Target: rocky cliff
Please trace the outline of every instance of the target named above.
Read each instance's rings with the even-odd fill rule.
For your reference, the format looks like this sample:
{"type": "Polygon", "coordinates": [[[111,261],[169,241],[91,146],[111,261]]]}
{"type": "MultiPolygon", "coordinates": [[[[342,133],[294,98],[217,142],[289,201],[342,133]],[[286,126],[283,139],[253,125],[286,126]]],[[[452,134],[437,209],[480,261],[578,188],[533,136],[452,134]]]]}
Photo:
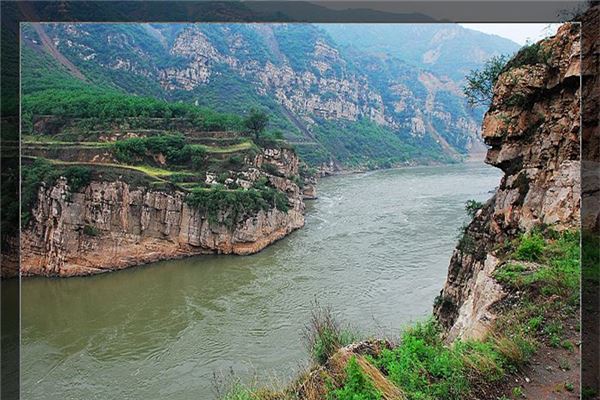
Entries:
{"type": "Polygon", "coordinates": [[[180,189],[158,189],[117,179],[112,181],[96,179],[77,191],[70,190],[68,181],[62,178],[52,185],[40,186],[30,222],[22,234],[22,255],[21,274],[26,275],[69,276],[94,274],[161,260],[200,254],[237,254],[242,255],[254,253],[304,225],[304,205],[301,190],[295,182],[287,178],[298,173],[298,159],[293,152],[285,149],[264,149],[253,161],[256,168],[250,168],[238,182],[251,184],[261,178],[266,178],[270,186],[286,195],[288,204],[287,212],[274,207],[257,211],[239,213],[233,224],[226,222],[232,212],[231,207],[220,207],[215,221],[207,211],[191,206],[186,200],[188,193],[180,189]],[[267,162],[277,169],[271,175],[257,169],[267,162]]]}
{"type": "Polygon", "coordinates": [[[492,104],[484,119],[482,132],[485,142],[489,147],[486,162],[502,170],[504,175],[495,194],[477,213],[466,229],[451,259],[446,283],[434,307],[435,315],[448,331],[448,339],[482,337],[495,318],[493,305],[506,296],[504,289],[491,276],[500,264],[497,253],[502,244],[535,227],[547,225],[558,231],[578,228],[580,219],[580,88],[581,54],[585,60],[593,60],[591,48],[580,49],[579,24],[564,24],[555,36],[544,40],[530,48],[528,53],[520,52],[506,66],[496,82],[492,104]]]}

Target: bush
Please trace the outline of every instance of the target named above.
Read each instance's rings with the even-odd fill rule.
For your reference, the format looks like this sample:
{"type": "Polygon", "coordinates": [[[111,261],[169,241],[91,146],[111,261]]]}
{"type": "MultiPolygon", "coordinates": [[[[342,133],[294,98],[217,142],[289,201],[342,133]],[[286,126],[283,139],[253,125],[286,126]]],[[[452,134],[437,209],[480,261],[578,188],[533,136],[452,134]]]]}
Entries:
{"type": "Polygon", "coordinates": [[[173,173],[173,174],[169,176],[169,181],[173,183],[178,183],[185,182],[189,180],[190,180],[190,175],[183,173],[173,173]]]}
{"type": "Polygon", "coordinates": [[[262,169],[269,174],[278,176],[281,175],[276,165],[275,165],[271,163],[265,163],[262,165],[262,169]]]}
{"type": "Polygon", "coordinates": [[[232,387],[222,399],[223,400],[256,400],[256,398],[249,389],[238,383],[232,387]]]}
{"type": "Polygon", "coordinates": [[[205,147],[196,146],[192,148],[191,154],[191,158],[190,160],[192,168],[197,171],[202,171],[206,164],[206,155],[207,151],[205,147]]]}
{"type": "Polygon", "coordinates": [[[484,204],[475,200],[468,200],[465,205],[465,210],[470,217],[473,218],[478,210],[482,208],[484,204]]]}
{"type": "Polygon", "coordinates": [[[462,356],[459,351],[445,346],[440,336],[441,328],[433,319],[425,323],[419,323],[403,334],[400,346],[391,350],[384,349],[381,354],[375,361],[377,366],[388,374],[390,380],[400,387],[411,400],[421,399],[426,400],[442,399],[449,400],[462,400],[468,392],[469,386],[462,356]]]}
{"type": "Polygon", "coordinates": [[[522,236],[519,240],[517,249],[512,256],[521,260],[540,262],[544,264],[531,271],[519,263],[507,263],[497,270],[494,275],[497,280],[507,286],[519,289],[536,287],[543,296],[557,295],[564,299],[574,303],[578,303],[580,273],[579,234],[575,232],[563,232],[556,239],[545,240],[541,233],[533,232],[522,236]]]}
{"type": "Polygon", "coordinates": [[[534,261],[538,261],[542,254],[543,254],[545,243],[544,239],[540,233],[536,232],[532,232],[521,237],[520,242],[515,252],[514,257],[519,260],[534,261]]]}
{"type": "Polygon", "coordinates": [[[91,225],[88,225],[86,224],[83,229],[83,233],[86,235],[94,237],[99,235],[100,233],[99,229],[91,225]]]}
{"type": "Polygon", "coordinates": [[[60,175],[64,176],[67,180],[67,183],[71,192],[77,192],[89,184],[91,180],[92,174],[92,170],[88,167],[77,166],[67,167],[60,175]]]}
{"type": "Polygon", "coordinates": [[[129,138],[117,141],[114,145],[115,156],[119,161],[130,164],[134,164],[144,160],[148,156],[161,154],[165,156],[168,163],[175,164],[181,164],[190,162],[194,157],[201,158],[206,154],[206,148],[199,146],[194,146],[186,144],[185,137],[179,133],[175,135],[161,135],[138,138],[129,138]]]}
{"type": "Polygon", "coordinates": [[[243,165],[243,158],[239,155],[234,155],[230,157],[229,156],[228,163],[233,167],[239,167],[243,165]]]}
{"type": "Polygon", "coordinates": [[[219,174],[217,178],[216,177],[217,182],[224,184],[227,179],[229,179],[229,172],[223,172],[219,174]]]}
{"type": "Polygon", "coordinates": [[[551,56],[551,52],[546,50],[542,47],[540,43],[534,43],[532,44],[528,44],[522,47],[517,53],[506,65],[503,72],[509,70],[513,68],[520,67],[525,65],[546,64],[548,63],[551,56]]]}

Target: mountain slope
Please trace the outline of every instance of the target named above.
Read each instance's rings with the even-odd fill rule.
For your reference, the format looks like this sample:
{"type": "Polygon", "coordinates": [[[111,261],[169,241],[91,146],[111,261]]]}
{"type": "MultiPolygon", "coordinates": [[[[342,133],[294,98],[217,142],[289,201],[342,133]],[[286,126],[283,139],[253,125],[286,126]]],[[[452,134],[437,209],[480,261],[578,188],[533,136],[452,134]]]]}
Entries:
{"type": "MultiPolygon", "coordinates": [[[[31,75],[41,59],[54,58],[80,72],[90,84],[108,87],[130,93],[195,104],[220,111],[245,115],[253,106],[268,110],[271,117],[270,129],[283,131],[304,159],[313,164],[330,163],[346,166],[389,166],[405,163],[455,160],[467,154],[478,141],[478,127],[483,113],[466,107],[456,76],[483,61],[496,52],[488,42],[449,77],[440,72],[418,68],[411,64],[416,54],[431,45],[432,31],[439,37],[446,32],[465,31],[451,24],[433,27],[411,46],[400,45],[383,55],[374,55],[372,45],[343,45],[348,37],[335,30],[333,25],[326,29],[315,24],[272,24],[48,24],[23,27],[24,46],[34,50],[24,52],[23,67],[24,94],[35,91],[43,77],[31,75]],[[52,46],[44,45],[39,31],[51,39],[52,46]]],[[[450,35],[442,49],[465,48],[465,35],[450,35]]],[[[385,37],[381,45],[389,50],[392,44],[385,37]]],[[[449,57],[443,55],[434,66],[444,64],[449,57]]],[[[374,25],[365,25],[370,31],[378,32],[374,25]]],[[[482,34],[490,44],[495,41],[482,34]]]]}
{"type": "Polygon", "coordinates": [[[418,68],[427,69],[440,76],[446,76],[459,83],[470,70],[478,67],[493,55],[513,54],[520,46],[510,40],[468,29],[456,24],[320,24],[319,27],[329,34],[337,43],[346,48],[359,49],[373,55],[383,55],[401,58],[418,68]]]}

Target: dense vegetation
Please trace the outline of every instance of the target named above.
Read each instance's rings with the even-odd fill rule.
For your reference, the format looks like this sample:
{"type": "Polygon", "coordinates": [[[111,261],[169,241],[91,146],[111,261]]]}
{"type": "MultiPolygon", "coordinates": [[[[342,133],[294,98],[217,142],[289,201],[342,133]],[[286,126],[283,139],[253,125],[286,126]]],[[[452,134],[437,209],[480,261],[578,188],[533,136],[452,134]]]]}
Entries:
{"type": "Polygon", "coordinates": [[[202,162],[206,153],[206,148],[201,145],[192,145],[187,143],[184,136],[179,134],[172,135],[163,135],[143,137],[133,137],[118,141],[114,143],[115,155],[119,161],[130,164],[134,164],[147,161],[147,156],[161,154],[165,156],[168,163],[173,164],[181,164],[192,163],[195,165],[202,162]]]}
{"type": "Polygon", "coordinates": [[[423,138],[423,142],[419,143],[408,135],[403,135],[388,128],[378,125],[367,119],[362,119],[356,122],[332,121],[321,121],[321,125],[317,129],[317,135],[326,150],[335,156],[336,160],[344,164],[352,166],[364,165],[371,168],[384,168],[416,160],[426,161],[424,160],[451,161],[441,152],[438,144],[428,138],[423,138]]]}
{"type": "Polygon", "coordinates": [[[152,98],[127,95],[121,92],[105,90],[90,87],[77,89],[49,89],[29,95],[23,97],[22,107],[24,115],[56,115],[68,117],[86,118],[117,119],[130,117],[141,118],[184,118],[192,120],[196,129],[208,131],[215,130],[242,130],[242,118],[228,114],[222,114],[186,103],[172,103],[152,98]]]}
{"type": "Polygon", "coordinates": [[[344,381],[341,387],[330,391],[327,400],[378,400],[382,398],[381,391],[377,390],[369,376],[364,373],[359,365],[355,356],[353,356],[348,361],[344,371],[346,376],[344,381]]]}
{"type": "Polygon", "coordinates": [[[223,188],[207,189],[196,189],[186,197],[186,201],[189,205],[207,214],[210,222],[216,224],[221,222],[230,228],[240,221],[243,216],[247,216],[254,215],[262,210],[267,211],[276,207],[279,211],[287,212],[289,208],[287,197],[282,192],[266,186],[258,187],[245,190],[241,189],[231,190],[227,190],[223,188]]]}

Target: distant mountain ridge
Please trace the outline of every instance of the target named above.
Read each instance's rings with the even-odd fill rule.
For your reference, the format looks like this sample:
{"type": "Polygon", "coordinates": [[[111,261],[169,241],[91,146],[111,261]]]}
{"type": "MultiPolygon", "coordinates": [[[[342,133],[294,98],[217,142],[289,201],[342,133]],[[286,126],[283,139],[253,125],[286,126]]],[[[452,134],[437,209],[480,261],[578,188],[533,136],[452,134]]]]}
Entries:
{"type": "Polygon", "coordinates": [[[26,25],[23,29],[24,44],[30,51],[23,51],[23,91],[24,95],[40,90],[40,73],[35,72],[43,57],[46,63],[59,62],[72,64],[84,77],[86,84],[113,88],[127,93],[190,103],[232,113],[245,114],[253,105],[267,109],[271,115],[271,129],[281,130],[296,147],[301,156],[311,164],[332,163],[339,165],[376,167],[418,162],[447,161],[459,158],[481,144],[478,133],[483,111],[466,107],[460,88],[463,75],[494,55],[515,51],[519,45],[500,38],[471,31],[454,24],[395,25],[291,24],[212,24],[60,24],[26,25]]]}

